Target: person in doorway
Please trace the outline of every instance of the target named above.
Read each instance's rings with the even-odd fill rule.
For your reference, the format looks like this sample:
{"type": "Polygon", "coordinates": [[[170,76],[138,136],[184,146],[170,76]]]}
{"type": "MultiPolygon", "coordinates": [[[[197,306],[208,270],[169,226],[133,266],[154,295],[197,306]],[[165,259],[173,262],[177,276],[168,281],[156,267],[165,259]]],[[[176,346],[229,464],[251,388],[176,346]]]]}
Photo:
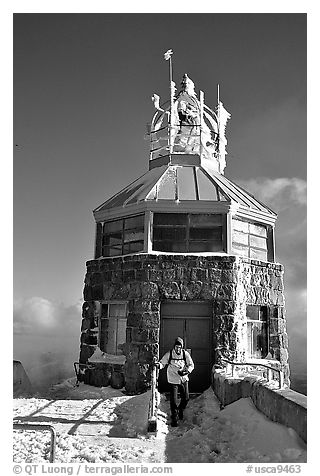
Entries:
{"type": "Polygon", "coordinates": [[[170,389],[170,403],[172,426],[178,426],[178,417],[183,420],[183,412],[187,405],[189,400],[189,389],[188,387],[189,375],[194,368],[194,363],[189,353],[183,349],[184,343],[182,337],[176,337],[173,348],[164,355],[159,362],[155,362],[155,366],[161,369],[167,366],[167,378],[170,389]],[[180,389],[181,400],[178,406],[178,392],[180,389]]]}

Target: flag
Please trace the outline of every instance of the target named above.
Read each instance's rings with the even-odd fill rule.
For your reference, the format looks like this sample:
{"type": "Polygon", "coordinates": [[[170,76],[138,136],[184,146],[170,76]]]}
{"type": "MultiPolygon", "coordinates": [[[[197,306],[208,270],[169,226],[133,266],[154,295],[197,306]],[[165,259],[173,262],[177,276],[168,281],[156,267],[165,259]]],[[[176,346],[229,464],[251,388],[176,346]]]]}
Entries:
{"type": "Polygon", "coordinates": [[[172,49],[169,50],[164,53],[164,58],[166,61],[170,59],[173,53],[172,49]]]}

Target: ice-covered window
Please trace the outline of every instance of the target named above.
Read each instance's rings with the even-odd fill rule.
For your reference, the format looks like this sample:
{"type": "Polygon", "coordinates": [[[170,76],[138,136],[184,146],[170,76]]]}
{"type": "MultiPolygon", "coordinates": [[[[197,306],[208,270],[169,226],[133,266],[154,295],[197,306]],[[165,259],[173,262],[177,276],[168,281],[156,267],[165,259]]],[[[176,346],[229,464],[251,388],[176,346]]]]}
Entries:
{"type": "Polygon", "coordinates": [[[247,329],[247,347],[248,357],[255,358],[265,358],[268,353],[269,338],[268,340],[268,306],[248,305],[246,309],[247,329]]]}
{"type": "Polygon", "coordinates": [[[100,325],[99,330],[99,345],[102,352],[115,355],[122,355],[123,353],[121,346],[126,342],[127,307],[126,303],[115,302],[115,303],[109,302],[111,303],[102,303],[101,306],[100,325]]]}
{"type": "Polygon", "coordinates": [[[105,222],[103,225],[101,232],[101,237],[97,230],[97,243],[100,239],[101,246],[97,245],[96,257],[102,256],[104,257],[126,255],[126,254],[135,253],[143,250],[144,246],[144,214],[123,218],[105,222]]]}
{"type": "Polygon", "coordinates": [[[271,246],[268,246],[272,238],[271,236],[268,240],[268,226],[256,223],[252,223],[236,219],[233,219],[232,248],[234,253],[254,259],[266,261],[273,261],[272,254],[271,246]]]}
{"type": "Polygon", "coordinates": [[[199,252],[208,252],[225,251],[224,241],[224,228],[225,230],[224,219],[226,217],[221,214],[161,213],[155,213],[153,220],[153,235],[152,239],[153,245],[153,250],[167,252],[182,252],[186,253],[199,252]]]}

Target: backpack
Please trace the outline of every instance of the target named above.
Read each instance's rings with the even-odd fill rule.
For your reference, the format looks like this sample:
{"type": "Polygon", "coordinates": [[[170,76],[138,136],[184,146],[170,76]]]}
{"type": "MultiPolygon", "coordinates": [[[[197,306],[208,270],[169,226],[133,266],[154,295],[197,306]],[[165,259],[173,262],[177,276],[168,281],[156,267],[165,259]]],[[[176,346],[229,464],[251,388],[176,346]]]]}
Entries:
{"type": "MultiPolygon", "coordinates": [[[[183,359],[185,363],[186,366],[187,364],[186,357],[185,352],[185,351],[186,350],[182,349],[183,357],[183,359]]],[[[172,348],[170,351],[169,361],[168,359],[168,366],[171,362],[172,358],[172,348]]]]}

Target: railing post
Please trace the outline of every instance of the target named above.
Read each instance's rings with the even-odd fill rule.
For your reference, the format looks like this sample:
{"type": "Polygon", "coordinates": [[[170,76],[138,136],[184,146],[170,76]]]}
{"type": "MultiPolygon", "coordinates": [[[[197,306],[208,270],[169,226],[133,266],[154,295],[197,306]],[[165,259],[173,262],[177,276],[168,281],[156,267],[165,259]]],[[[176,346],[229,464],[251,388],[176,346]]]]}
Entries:
{"type": "Polygon", "coordinates": [[[284,376],[283,371],[279,370],[279,387],[280,389],[283,388],[284,384],[284,376]]]}
{"type": "Polygon", "coordinates": [[[14,421],[13,425],[13,429],[19,429],[28,431],[32,430],[45,431],[50,431],[50,452],[49,459],[50,463],[53,463],[55,459],[56,436],[56,432],[53,426],[49,425],[36,424],[26,423],[15,423],[14,421]]]}
{"type": "Polygon", "coordinates": [[[272,379],[272,369],[268,368],[267,371],[267,380],[269,383],[272,379]]]}
{"type": "Polygon", "coordinates": [[[151,396],[149,404],[148,417],[148,432],[156,432],[157,430],[157,409],[156,394],[157,374],[158,370],[155,366],[152,368],[151,377],[151,396]]]}

